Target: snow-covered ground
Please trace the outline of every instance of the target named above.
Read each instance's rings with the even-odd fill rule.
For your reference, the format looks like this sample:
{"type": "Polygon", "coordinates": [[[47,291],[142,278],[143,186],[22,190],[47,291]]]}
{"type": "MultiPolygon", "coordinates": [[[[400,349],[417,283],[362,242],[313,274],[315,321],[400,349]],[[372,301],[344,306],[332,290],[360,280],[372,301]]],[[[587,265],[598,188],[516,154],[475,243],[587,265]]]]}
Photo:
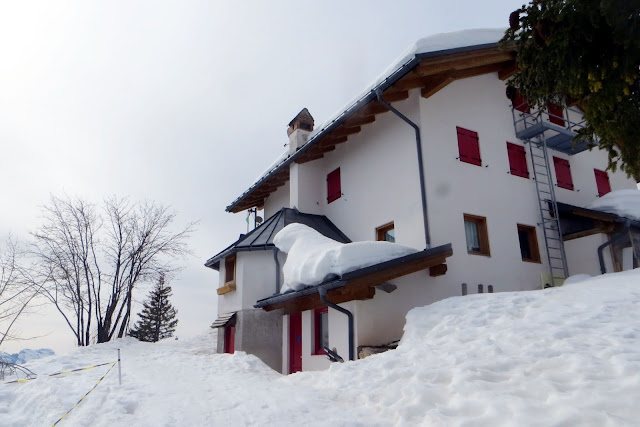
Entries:
{"type": "MultiPolygon", "coordinates": [[[[207,333],[198,340],[143,343],[128,339],[82,349],[65,356],[54,356],[29,362],[28,367],[39,374],[113,361],[118,347],[122,349],[122,383],[119,387],[116,369],[59,425],[91,426],[271,425],[517,425],[582,425],[605,426],[639,425],[640,415],[640,270],[575,281],[560,288],[526,292],[471,295],[453,298],[410,311],[399,349],[358,361],[332,365],[328,371],[299,373],[285,377],[269,369],[256,358],[242,353],[214,355],[213,334],[207,333]]],[[[51,425],[96,383],[109,366],[55,377],[41,376],[27,383],[0,385],[0,426],[51,425]]]]}

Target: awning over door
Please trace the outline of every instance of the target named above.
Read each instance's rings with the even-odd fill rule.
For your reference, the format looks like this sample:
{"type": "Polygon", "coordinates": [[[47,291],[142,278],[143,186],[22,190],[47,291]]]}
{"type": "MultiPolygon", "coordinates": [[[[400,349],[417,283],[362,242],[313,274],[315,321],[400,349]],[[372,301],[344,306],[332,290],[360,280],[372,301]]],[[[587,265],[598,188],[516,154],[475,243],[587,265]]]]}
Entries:
{"type": "Polygon", "coordinates": [[[225,313],[218,315],[217,319],[214,322],[210,327],[213,328],[218,328],[223,327],[230,323],[233,319],[236,313],[235,312],[231,312],[229,313],[225,313]]]}

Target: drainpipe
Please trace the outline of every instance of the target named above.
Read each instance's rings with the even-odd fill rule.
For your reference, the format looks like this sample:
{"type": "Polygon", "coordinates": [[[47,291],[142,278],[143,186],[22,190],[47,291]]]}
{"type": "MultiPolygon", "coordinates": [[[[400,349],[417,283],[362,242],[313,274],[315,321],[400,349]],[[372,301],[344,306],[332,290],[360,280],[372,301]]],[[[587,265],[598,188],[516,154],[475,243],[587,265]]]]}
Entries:
{"type": "Polygon", "coordinates": [[[379,102],[408,124],[414,128],[415,134],[418,162],[422,205],[423,215],[424,231],[426,246],[427,250],[431,246],[427,215],[427,206],[424,173],[421,142],[420,128],[413,122],[388,103],[382,99],[382,91],[379,87],[375,93],[379,102]]]}
{"type": "Polygon", "coordinates": [[[319,287],[318,289],[320,297],[322,303],[348,316],[348,331],[349,353],[349,360],[351,361],[355,360],[354,351],[354,324],[353,315],[350,311],[339,306],[331,302],[326,299],[326,294],[327,290],[323,287],[319,287]]]}
{"type": "Polygon", "coordinates": [[[279,249],[276,247],[273,248],[273,253],[275,264],[275,270],[276,290],[276,294],[280,294],[280,265],[278,257],[279,249]]]}
{"type": "MultiPolygon", "coordinates": [[[[600,266],[601,274],[605,274],[606,270],[604,262],[603,252],[604,248],[608,246],[629,237],[624,232],[613,237],[608,241],[599,246],[597,250],[600,266]]],[[[629,224],[627,223],[625,226],[625,230],[628,229],[629,224]]]]}

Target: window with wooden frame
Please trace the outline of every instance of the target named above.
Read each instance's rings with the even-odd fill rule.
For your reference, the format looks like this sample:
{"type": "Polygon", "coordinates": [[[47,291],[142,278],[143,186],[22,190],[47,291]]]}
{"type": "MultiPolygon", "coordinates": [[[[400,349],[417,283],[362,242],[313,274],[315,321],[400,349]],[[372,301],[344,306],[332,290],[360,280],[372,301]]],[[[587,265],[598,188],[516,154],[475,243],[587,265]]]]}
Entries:
{"type": "Polygon", "coordinates": [[[568,160],[560,158],[554,156],[553,158],[557,184],[558,187],[570,190],[574,190],[574,187],[572,179],[570,165],[568,160]]]}
{"type": "Polygon", "coordinates": [[[467,246],[467,250],[469,254],[490,256],[490,251],[488,235],[486,218],[479,216],[467,214],[464,214],[464,222],[465,234],[467,246]]]}
{"type": "Polygon", "coordinates": [[[328,316],[328,307],[322,307],[314,311],[314,355],[326,355],[324,348],[329,346],[328,316]]]}
{"type": "Polygon", "coordinates": [[[611,188],[609,178],[607,172],[602,170],[594,169],[595,178],[598,192],[598,197],[601,197],[611,192],[611,188]]]}
{"type": "Polygon", "coordinates": [[[526,225],[518,224],[517,228],[520,246],[521,256],[523,261],[538,263],[541,262],[539,249],[536,230],[535,227],[526,225]]]}
{"type": "Polygon", "coordinates": [[[217,289],[217,294],[222,295],[236,290],[236,254],[231,254],[233,255],[228,255],[225,259],[225,281],[224,286],[217,289]]]}
{"type": "Polygon", "coordinates": [[[330,203],[340,198],[342,194],[341,192],[341,188],[340,167],[331,172],[327,176],[327,203],[330,203]]]}
{"type": "Polygon", "coordinates": [[[395,234],[394,221],[384,225],[376,228],[376,241],[385,241],[395,243],[395,234]]]}
{"type": "Polygon", "coordinates": [[[529,179],[528,167],[526,157],[525,148],[522,146],[508,142],[507,143],[508,156],[510,167],[510,173],[513,175],[529,179]]]}
{"type": "Polygon", "coordinates": [[[459,127],[456,126],[459,151],[459,157],[460,161],[476,165],[481,167],[482,161],[480,155],[478,132],[476,132],[459,127]]]}

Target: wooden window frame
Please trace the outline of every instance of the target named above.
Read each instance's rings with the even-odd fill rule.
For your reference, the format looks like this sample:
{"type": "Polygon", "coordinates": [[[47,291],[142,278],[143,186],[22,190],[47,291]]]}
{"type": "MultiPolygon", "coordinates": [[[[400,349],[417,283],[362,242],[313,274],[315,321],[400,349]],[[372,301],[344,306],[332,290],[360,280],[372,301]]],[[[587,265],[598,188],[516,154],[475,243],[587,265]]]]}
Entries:
{"type": "Polygon", "coordinates": [[[538,242],[537,235],[536,227],[522,224],[517,224],[518,236],[518,240],[520,244],[522,261],[526,262],[537,263],[541,263],[541,260],[538,242]],[[521,230],[527,234],[527,238],[529,245],[529,251],[533,257],[530,258],[525,258],[522,254],[522,243],[520,240],[520,234],[521,230]]]}
{"type": "MultiPolygon", "coordinates": [[[[477,228],[478,232],[478,238],[480,250],[476,251],[472,251],[468,250],[468,254],[475,255],[490,256],[490,249],[487,224],[486,217],[479,216],[465,213],[463,214],[464,222],[471,222],[476,223],[477,228]]],[[[465,241],[466,239],[466,233],[465,235],[465,241]]],[[[465,245],[466,247],[466,240],[465,245]]]]}
{"type": "Polygon", "coordinates": [[[395,230],[395,226],[393,221],[376,228],[376,241],[387,241],[385,237],[386,237],[386,233],[391,230],[395,230]]]}
{"type": "Polygon", "coordinates": [[[313,314],[314,318],[314,348],[313,355],[325,355],[326,353],[324,349],[321,341],[322,333],[322,323],[321,319],[323,314],[327,314],[327,328],[328,326],[328,307],[322,307],[315,310],[313,314]]]}
{"type": "Polygon", "coordinates": [[[341,190],[341,174],[339,167],[327,174],[327,204],[329,204],[336,200],[340,199],[342,195],[341,190]],[[338,187],[336,189],[332,188],[332,183],[338,187]]]}
{"type": "Polygon", "coordinates": [[[217,289],[217,294],[222,295],[236,290],[236,269],[237,259],[236,254],[226,256],[224,261],[225,265],[225,281],[224,286],[217,289]]]}

